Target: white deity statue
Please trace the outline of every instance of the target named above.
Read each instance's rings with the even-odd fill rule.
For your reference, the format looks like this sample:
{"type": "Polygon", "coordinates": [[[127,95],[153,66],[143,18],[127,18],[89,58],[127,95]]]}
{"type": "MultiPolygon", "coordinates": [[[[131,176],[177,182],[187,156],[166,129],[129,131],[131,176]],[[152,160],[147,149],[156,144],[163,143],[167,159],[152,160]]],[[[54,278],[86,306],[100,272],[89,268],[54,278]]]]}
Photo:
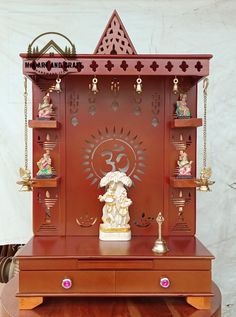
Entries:
{"type": "Polygon", "coordinates": [[[131,234],[129,222],[130,218],[129,213],[129,207],[132,203],[132,200],[127,197],[127,192],[124,186],[129,187],[132,185],[132,180],[124,173],[117,171],[108,173],[100,180],[100,187],[108,187],[104,195],[99,195],[98,199],[102,202],[104,202],[102,219],[103,223],[100,225],[99,238],[102,240],[131,240],[131,234]]]}

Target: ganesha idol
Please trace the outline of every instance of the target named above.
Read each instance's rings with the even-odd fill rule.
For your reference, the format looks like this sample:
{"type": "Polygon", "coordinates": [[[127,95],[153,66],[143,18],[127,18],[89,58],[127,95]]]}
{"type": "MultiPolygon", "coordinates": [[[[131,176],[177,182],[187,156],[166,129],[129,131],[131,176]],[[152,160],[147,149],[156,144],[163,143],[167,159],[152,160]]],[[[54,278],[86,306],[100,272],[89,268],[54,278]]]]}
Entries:
{"type": "Polygon", "coordinates": [[[131,240],[131,232],[129,222],[130,218],[129,213],[129,207],[132,203],[132,200],[127,197],[127,191],[125,187],[130,187],[132,184],[132,180],[124,173],[117,171],[108,173],[100,180],[100,187],[107,187],[106,191],[104,195],[99,195],[98,199],[102,202],[104,202],[102,213],[102,219],[103,223],[100,224],[99,235],[100,240],[121,241],[131,240]]]}

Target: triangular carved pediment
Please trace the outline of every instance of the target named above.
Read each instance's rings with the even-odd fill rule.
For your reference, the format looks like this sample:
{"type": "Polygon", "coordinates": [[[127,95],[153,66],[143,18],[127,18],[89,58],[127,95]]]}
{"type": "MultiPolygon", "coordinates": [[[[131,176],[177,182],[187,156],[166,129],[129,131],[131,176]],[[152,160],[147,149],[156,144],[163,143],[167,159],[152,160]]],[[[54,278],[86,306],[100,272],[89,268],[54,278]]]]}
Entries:
{"type": "Polygon", "coordinates": [[[132,54],[137,54],[137,53],[133,45],[123,24],[116,10],[115,10],[112,15],[110,19],[94,52],[94,54],[132,54]]]}

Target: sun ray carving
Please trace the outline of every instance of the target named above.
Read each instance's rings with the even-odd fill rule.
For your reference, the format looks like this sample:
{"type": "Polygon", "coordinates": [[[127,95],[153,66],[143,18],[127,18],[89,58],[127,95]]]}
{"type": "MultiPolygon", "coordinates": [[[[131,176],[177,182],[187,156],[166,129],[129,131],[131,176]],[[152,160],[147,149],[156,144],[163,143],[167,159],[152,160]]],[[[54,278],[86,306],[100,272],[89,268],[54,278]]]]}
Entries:
{"type": "Polygon", "coordinates": [[[143,142],[139,139],[138,135],[134,134],[129,130],[126,131],[123,127],[119,129],[115,127],[106,127],[103,129],[98,129],[96,133],[91,134],[85,141],[85,144],[82,155],[85,177],[90,183],[90,185],[98,185],[101,178],[109,172],[119,171],[127,174],[132,180],[134,185],[142,182],[142,177],[145,173],[145,169],[146,165],[145,160],[145,154],[146,150],[143,146],[143,142]]]}

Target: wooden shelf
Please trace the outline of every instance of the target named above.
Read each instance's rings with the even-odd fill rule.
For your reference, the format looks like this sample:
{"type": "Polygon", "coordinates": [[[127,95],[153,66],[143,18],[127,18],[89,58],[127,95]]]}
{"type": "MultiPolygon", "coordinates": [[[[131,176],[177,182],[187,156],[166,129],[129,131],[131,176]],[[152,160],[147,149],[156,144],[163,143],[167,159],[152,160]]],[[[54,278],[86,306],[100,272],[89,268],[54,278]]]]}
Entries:
{"type": "Polygon", "coordinates": [[[198,127],[202,126],[202,119],[200,118],[191,118],[189,119],[174,119],[171,123],[171,128],[191,128],[198,127]]]}
{"type": "Polygon", "coordinates": [[[188,179],[184,179],[172,177],[170,179],[170,185],[175,188],[195,188],[199,185],[196,184],[196,180],[198,179],[194,178],[188,179]]]}
{"type": "Polygon", "coordinates": [[[59,122],[55,120],[29,120],[28,122],[28,126],[31,128],[40,128],[55,129],[59,127],[59,122]]]}
{"type": "Polygon", "coordinates": [[[59,183],[60,179],[60,177],[53,177],[55,178],[47,179],[42,179],[34,178],[32,179],[33,183],[33,188],[40,188],[53,187],[57,187],[59,183]]]}

